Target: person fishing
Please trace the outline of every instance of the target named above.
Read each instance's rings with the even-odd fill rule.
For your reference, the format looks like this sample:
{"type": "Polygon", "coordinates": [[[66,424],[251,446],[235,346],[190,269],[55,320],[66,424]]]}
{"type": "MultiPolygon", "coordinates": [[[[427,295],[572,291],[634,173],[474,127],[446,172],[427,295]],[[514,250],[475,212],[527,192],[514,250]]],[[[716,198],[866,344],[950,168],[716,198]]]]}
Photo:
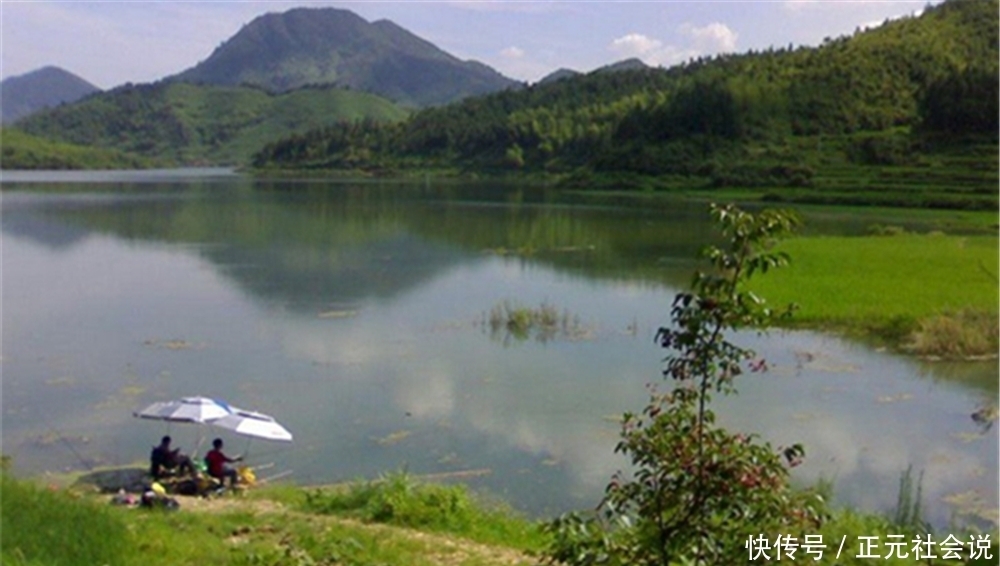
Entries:
{"type": "Polygon", "coordinates": [[[194,464],[188,456],[181,453],[179,449],[171,449],[172,438],[169,436],[163,436],[159,445],[153,448],[150,458],[151,462],[150,469],[150,474],[154,479],[158,480],[169,475],[173,475],[174,471],[181,474],[193,474],[195,470],[194,464]]]}
{"type": "Polygon", "coordinates": [[[243,460],[242,456],[231,458],[222,453],[223,441],[220,437],[213,440],[213,449],[206,454],[204,461],[209,475],[217,479],[224,484],[226,478],[230,478],[230,487],[235,487],[238,480],[238,471],[226,465],[228,463],[238,462],[243,460]]]}

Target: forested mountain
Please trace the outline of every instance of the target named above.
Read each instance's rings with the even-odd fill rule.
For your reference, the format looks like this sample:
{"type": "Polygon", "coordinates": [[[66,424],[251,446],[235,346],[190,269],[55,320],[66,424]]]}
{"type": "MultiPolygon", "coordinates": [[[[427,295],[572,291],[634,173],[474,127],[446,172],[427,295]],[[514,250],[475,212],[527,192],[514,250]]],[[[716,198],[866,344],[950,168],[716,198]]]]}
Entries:
{"type": "Polygon", "coordinates": [[[63,69],[53,66],[47,66],[22,75],[7,78],[0,82],[0,122],[7,124],[29,115],[40,110],[76,101],[101,89],[83,79],[63,69]]]}
{"type": "Polygon", "coordinates": [[[387,100],[373,95],[325,87],[306,88],[279,95],[248,87],[223,87],[161,82],[149,85],[126,85],[79,102],[33,115],[18,123],[18,128],[40,137],[81,145],[125,151],[170,164],[183,165],[203,164],[224,165],[241,165],[269,141],[325,123],[367,120],[373,124],[404,119],[406,112],[387,100]]]}
{"type": "Polygon", "coordinates": [[[350,11],[331,8],[297,8],[280,14],[272,13],[257,17],[214,51],[208,59],[168,80],[219,85],[255,85],[274,92],[285,92],[305,85],[328,84],[377,94],[401,104],[412,106],[440,105],[469,96],[493,92],[519,85],[484,64],[457,59],[388,20],[370,23],[350,11]]]}
{"type": "Polygon", "coordinates": [[[401,124],[385,126],[346,124],[322,129],[270,145],[255,158],[257,167],[308,167],[395,171],[412,166],[454,169],[541,172],[584,179],[597,175],[639,175],[703,186],[811,187],[821,185],[841,167],[930,167],[928,153],[945,147],[953,156],[956,143],[988,144],[968,153],[971,173],[962,175],[969,189],[996,201],[996,143],[998,123],[998,0],[952,0],[928,9],[919,17],[888,21],[877,28],[830,40],[815,48],[779,49],[702,59],[665,70],[653,69],[588,74],[467,100],[448,106],[420,111],[401,124]]]}

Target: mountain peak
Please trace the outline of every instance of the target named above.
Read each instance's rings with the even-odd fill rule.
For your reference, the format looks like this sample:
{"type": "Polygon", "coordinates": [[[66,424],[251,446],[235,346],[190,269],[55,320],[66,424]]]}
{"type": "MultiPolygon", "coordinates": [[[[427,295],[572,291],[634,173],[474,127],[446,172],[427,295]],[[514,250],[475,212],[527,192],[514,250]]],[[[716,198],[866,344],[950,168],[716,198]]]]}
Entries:
{"type": "Polygon", "coordinates": [[[297,8],[281,13],[270,13],[257,17],[219,47],[204,61],[168,80],[223,85],[251,84],[276,92],[292,90],[306,85],[327,84],[375,93],[406,105],[421,106],[444,104],[467,96],[487,93],[515,86],[516,82],[479,63],[462,61],[386,19],[370,23],[348,9],[325,8],[297,8]]]}
{"type": "Polygon", "coordinates": [[[7,124],[43,109],[78,100],[101,89],[76,75],[57,66],[48,65],[21,75],[10,77],[0,82],[0,122],[7,124]]]}

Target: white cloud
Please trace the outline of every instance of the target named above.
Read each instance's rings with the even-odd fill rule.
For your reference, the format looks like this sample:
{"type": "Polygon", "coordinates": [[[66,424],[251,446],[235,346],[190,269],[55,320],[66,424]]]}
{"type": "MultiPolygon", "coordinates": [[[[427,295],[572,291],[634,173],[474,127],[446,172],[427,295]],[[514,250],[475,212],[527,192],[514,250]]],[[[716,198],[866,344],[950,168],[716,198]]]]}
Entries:
{"type": "Polygon", "coordinates": [[[694,47],[701,51],[714,53],[735,51],[738,34],[723,23],[714,22],[702,27],[697,27],[690,24],[683,24],[680,28],[681,34],[693,40],[694,47]]]}
{"type": "Polygon", "coordinates": [[[501,56],[506,58],[517,59],[524,57],[525,51],[522,49],[515,46],[511,46],[504,49],[500,52],[501,56]]]}
{"type": "Polygon", "coordinates": [[[609,48],[623,57],[640,57],[644,55],[648,55],[662,47],[662,42],[637,33],[631,33],[613,40],[609,48]]]}
{"type": "Polygon", "coordinates": [[[702,55],[736,51],[738,34],[725,24],[715,22],[699,27],[687,22],[676,29],[681,41],[677,44],[665,44],[660,40],[638,33],[631,33],[613,40],[608,48],[622,58],[635,57],[639,58],[649,65],[670,66],[702,55]]]}

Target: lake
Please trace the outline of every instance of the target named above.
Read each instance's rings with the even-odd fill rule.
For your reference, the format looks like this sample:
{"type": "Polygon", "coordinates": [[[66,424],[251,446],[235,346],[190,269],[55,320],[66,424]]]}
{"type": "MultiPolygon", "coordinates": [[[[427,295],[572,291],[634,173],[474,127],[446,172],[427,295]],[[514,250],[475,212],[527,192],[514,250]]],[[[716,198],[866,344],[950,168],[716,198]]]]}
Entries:
{"type": "MultiPolygon", "coordinates": [[[[151,447],[168,431],[188,451],[201,439],[222,435],[231,454],[248,450],[250,463],[275,465],[259,472],[309,484],[338,482],[400,469],[464,482],[536,517],[595,506],[611,474],[625,463],[614,454],[620,413],[644,406],[647,383],[661,382],[663,352],[652,341],[657,329],[668,322],[671,301],[697,268],[696,252],[715,237],[704,203],[681,202],[644,206],[551,191],[505,186],[419,183],[415,186],[321,181],[254,181],[222,170],[2,174],[2,448],[22,474],[85,469],[95,466],[145,464],[151,447]],[[273,415],[296,435],[293,445],[244,440],[206,427],[135,419],[131,413],[154,401],[202,394],[273,415]],[[504,305],[554,308],[563,322],[555,333],[517,337],[490,326],[490,313],[504,305]]],[[[998,363],[925,363],[820,333],[795,331],[733,337],[766,357],[772,370],[739,379],[739,395],[715,404],[722,425],[760,434],[775,445],[802,442],[808,456],[792,475],[801,484],[832,480],[839,502],[881,512],[894,509],[901,473],[921,474],[926,517],[945,527],[955,512],[997,516],[999,433],[970,419],[974,410],[997,399],[998,363]]],[[[807,219],[809,231],[859,234],[862,220],[807,219]]]]}

